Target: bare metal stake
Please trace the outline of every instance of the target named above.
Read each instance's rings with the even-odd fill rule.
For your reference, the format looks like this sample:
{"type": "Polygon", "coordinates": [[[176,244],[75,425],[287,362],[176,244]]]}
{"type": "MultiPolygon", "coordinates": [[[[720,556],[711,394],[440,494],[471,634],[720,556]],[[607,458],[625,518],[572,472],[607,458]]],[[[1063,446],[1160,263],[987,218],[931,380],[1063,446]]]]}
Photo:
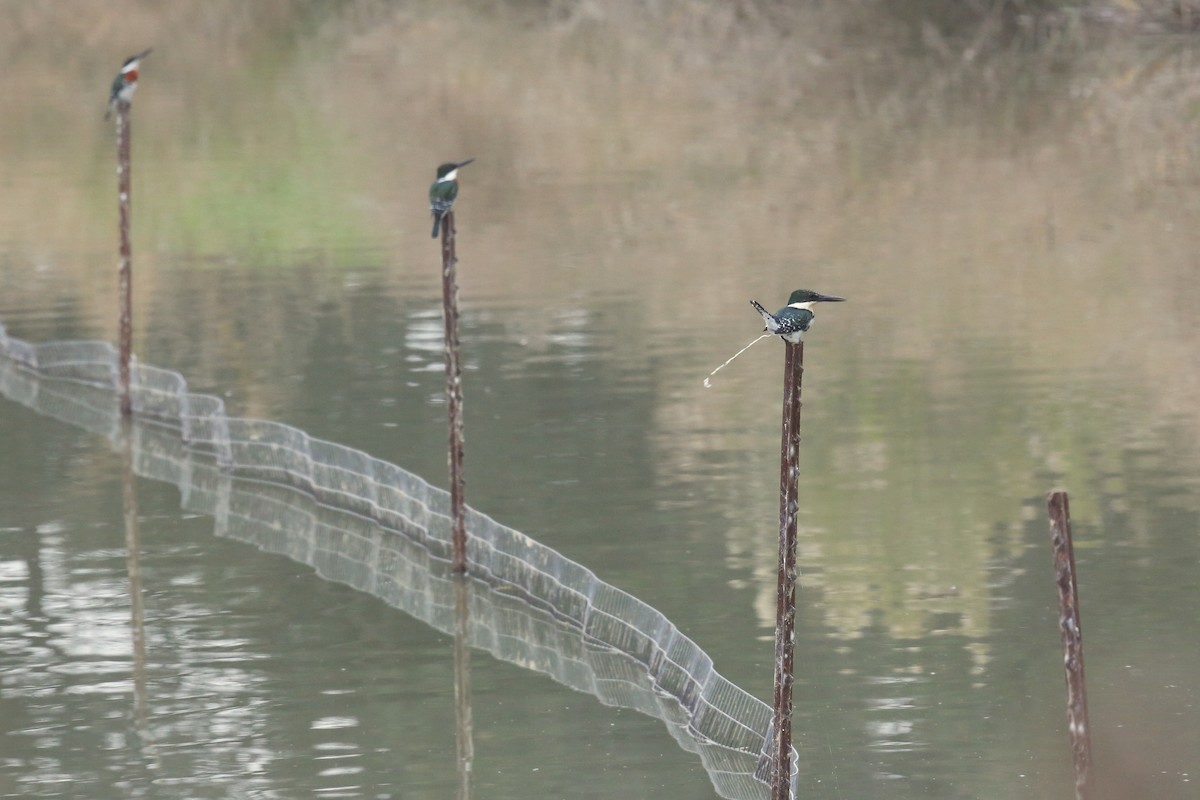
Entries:
{"type": "Polygon", "coordinates": [[[444,214],[441,225],[442,273],[443,283],[445,359],[446,369],[449,427],[449,461],[452,527],[452,567],[455,572],[466,573],[467,567],[465,513],[464,446],[462,379],[458,325],[456,266],[457,262],[455,246],[456,230],[454,212],[450,210],[444,214]]]}
{"type": "Polygon", "coordinates": [[[130,387],[130,365],[132,341],[132,290],[130,224],[130,135],[131,131],[130,118],[131,102],[126,99],[118,99],[116,106],[117,114],[116,118],[118,149],[118,185],[120,246],[119,265],[119,385],[120,411],[123,418],[132,415],[132,403],[130,387]]]}
{"type": "Polygon", "coordinates": [[[785,340],[785,365],[782,425],[780,491],[780,526],[776,632],[775,647],[773,751],[775,763],[772,773],[772,800],[789,800],[791,785],[791,770],[794,657],[797,569],[798,458],[800,439],[801,393],[803,369],[803,342],[792,343],[785,340]]]}
{"type": "Polygon", "coordinates": [[[130,389],[130,369],[132,326],[132,294],[130,230],[130,146],[131,126],[130,122],[131,100],[137,88],[141,61],[153,51],[148,49],[125,60],[112,85],[105,119],[109,118],[113,110],[117,111],[119,227],[120,237],[119,276],[119,367],[118,386],[121,416],[128,418],[133,413],[130,389]]]}
{"type": "Polygon", "coordinates": [[[1048,513],[1060,612],[1060,632],[1063,649],[1067,696],[1067,713],[1075,781],[1075,800],[1087,800],[1090,793],[1092,757],[1084,665],[1083,645],[1068,497],[1066,491],[1055,491],[1048,494],[1048,513]]]}

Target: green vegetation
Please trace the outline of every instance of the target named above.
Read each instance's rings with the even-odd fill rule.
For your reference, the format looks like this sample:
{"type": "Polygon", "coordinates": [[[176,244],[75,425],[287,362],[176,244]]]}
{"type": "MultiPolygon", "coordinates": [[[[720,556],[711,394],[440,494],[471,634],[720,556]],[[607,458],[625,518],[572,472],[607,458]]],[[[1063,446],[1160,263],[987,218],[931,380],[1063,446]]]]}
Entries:
{"type": "Polygon", "coordinates": [[[296,120],[300,111],[293,109],[283,137],[258,146],[243,140],[236,125],[226,127],[204,151],[205,169],[179,182],[156,203],[145,203],[146,225],[166,247],[198,253],[237,252],[250,256],[289,253],[320,247],[335,252],[348,248],[358,248],[373,240],[360,212],[348,201],[350,190],[345,184],[347,168],[337,160],[350,156],[337,148],[335,139],[321,128],[322,121],[314,115],[302,122],[296,120]]]}

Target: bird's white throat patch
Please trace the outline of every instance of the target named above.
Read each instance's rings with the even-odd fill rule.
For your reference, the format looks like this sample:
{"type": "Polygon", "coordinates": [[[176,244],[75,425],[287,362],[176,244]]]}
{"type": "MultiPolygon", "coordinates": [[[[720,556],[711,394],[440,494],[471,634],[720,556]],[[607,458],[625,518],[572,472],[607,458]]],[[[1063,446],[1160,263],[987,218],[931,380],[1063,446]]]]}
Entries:
{"type": "Polygon", "coordinates": [[[452,181],[456,179],[457,169],[451,171],[437,180],[438,183],[452,181]]]}

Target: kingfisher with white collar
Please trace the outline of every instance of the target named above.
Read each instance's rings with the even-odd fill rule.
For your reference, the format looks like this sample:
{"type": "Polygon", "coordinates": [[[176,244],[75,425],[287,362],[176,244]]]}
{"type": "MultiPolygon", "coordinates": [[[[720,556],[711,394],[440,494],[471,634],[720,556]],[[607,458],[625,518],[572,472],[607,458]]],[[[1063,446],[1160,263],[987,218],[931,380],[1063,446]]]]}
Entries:
{"type": "Polygon", "coordinates": [[[759,341],[772,335],[777,335],[791,344],[799,344],[804,333],[808,331],[815,316],[812,310],[814,304],[820,302],[837,302],[846,301],[843,297],[824,295],[810,290],[798,289],[791,293],[787,306],[772,314],[756,301],[750,300],[751,304],[762,316],[765,326],[761,334],[715,369],[704,380],[704,387],[711,388],[711,379],[721,370],[759,341]]]}
{"type": "Polygon", "coordinates": [[[432,238],[437,238],[442,220],[451,209],[458,193],[457,171],[462,167],[474,161],[474,157],[460,162],[451,162],[440,165],[437,170],[437,178],[430,188],[429,193],[430,210],[433,216],[432,238]]]}
{"type": "Polygon", "coordinates": [[[814,304],[820,302],[840,302],[846,299],[842,297],[825,295],[807,289],[799,289],[792,292],[786,306],[773,315],[757,302],[752,300],[751,304],[762,316],[765,324],[764,332],[780,336],[785,341],[795,344],[801,342],[802,334],[808,331],[815,316],[812,310],[814,304]]]}
{"type": "Polygon", "coordinates": [[[130,57],[125,61],[113,82],[105,120],[109,118],[119,102],[130,102],[137,87],[137,82],[139,73],[140,61],[152,52],[152,47],[136,55],[130,57]]]}

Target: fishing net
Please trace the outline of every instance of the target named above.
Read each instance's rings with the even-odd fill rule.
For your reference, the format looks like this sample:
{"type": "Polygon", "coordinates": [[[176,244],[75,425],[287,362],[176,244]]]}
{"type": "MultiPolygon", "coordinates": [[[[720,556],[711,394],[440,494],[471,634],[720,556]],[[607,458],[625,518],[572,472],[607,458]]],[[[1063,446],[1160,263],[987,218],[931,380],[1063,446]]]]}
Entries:
{"type": "MultiPolygon", "coordinates": [[[[136,363],[131,368],[131,393],[135,421],[128,434],[136,473],[178,486],[184,508],[213,516],[217,533],[312,566],[319,574],[375,596],[448,635],[455,631],[455,581],[449,569],[451,527],[449,494],[397,466],[276,422],[228,417],[219,397],[191,393],[181,374],[136,363]]],[[[719,795],[729,798],[766,798],[771,708],[718,674],[710,657],[654,608],[602,580],[584,566],[468,507],[467,550],[471,581],[467,635],[471,645],[504,660],[539,671],[606,704],[634,709],[661,720],[682,748],[699,755],[719,795]]],[[[115,447],[125,440],[116,395],[118,374],[116,349],[102,341],[66,341],[32,344],[8,335],[0,324],[0,393],[36,411],[109,438],[115,447]]]]}

